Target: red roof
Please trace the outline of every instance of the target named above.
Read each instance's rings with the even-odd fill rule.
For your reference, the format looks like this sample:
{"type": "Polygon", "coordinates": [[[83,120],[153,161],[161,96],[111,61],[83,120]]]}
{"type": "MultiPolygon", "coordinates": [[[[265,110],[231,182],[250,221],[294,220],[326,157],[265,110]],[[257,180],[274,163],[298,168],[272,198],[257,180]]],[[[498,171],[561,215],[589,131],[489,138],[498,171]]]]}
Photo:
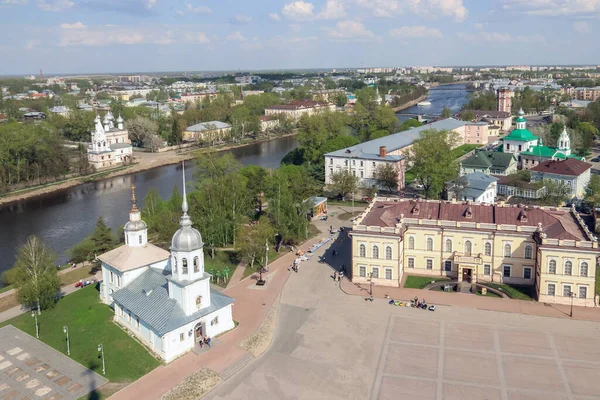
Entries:
{"type": "Polygon", "coordinates": [[[530,169],[532,171],[559,175],[578,176],[582,174],[592,167],[592,164],[587,163],[574,158],[569,158],[562,160],[547,160],[530,169]]]}

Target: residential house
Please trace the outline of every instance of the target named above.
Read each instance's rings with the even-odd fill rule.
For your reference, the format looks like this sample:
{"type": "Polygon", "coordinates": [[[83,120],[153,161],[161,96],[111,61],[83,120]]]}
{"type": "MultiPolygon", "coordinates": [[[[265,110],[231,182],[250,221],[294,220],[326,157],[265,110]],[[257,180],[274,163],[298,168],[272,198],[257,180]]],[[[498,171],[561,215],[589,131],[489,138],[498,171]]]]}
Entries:
{"type": "Polygon", "coordinates": [[[279,120],[273,116],[260,116],[260,130],[262,133],[274,130],[275,129],[279,126],[279,120]]]}
{"type": "Polygon", "coordinates": [[[477,203],[494,204],[497,193],[497,184],[498,178],[479,172],[472,172],[459,177],[456,181],[446,182],[447,200],[455,199],[461,201],[469,201],[477,203]]]}
{"type": "Polygon", "coordinates": [[[490,125],[494,125],[499,126],[500,131],[507,132],[511,129],[512,125],[512,120],[513,118],[510,112],[501,111],[481,110],[471,110],[475,116],[474,121],[479,122],[486,122],[490,125]]]}
{"type": "Polygon", "coordinates": [[[466,123],[464,130],[464,143],[468,144],[487,145],[489,140],[489,126],[487,122],[476,122],[474,123],[466,123]]]}
{"type": "Polygon", "coordinates": [[[337,106],[333,103],[315,101],[311,100],[298,100],[285,104],[275,105],[265,108],[265,115],[268,116],[283,115],[289,119],[295,121],[299,120],[304,115],[311,115],[325,111],[335,111],[337,106]]]}
{"type": "Polygon", "coordinates": [[[476,150],[474,155],[460,162],[460,173],[463,175],[474,172],[480,172],[487,175],[509,175],[516,172],[518,163],[515,155],[511,153],[506,153],[495,151],[476,150]]]}
{"type": "Polygon", "coordinates": [[[545,161],[530,169],[531,173],[531,181],[534,182],[546,180],[551,180],[565,185],[571,189],[570,196],[579,198],[583,197],[586,188],[590,181],[592,164],[572,158],[568,158],[563,160],[551,160],[545,161]]]}
{"type": "Polygon", "coordinates": [[[220,140],[228,136],[231,131],[231,125],[220,121],[209,121],[200,123],[187,127],[184,132],[183,137],[183,141],[209,141],[220,140]]]}

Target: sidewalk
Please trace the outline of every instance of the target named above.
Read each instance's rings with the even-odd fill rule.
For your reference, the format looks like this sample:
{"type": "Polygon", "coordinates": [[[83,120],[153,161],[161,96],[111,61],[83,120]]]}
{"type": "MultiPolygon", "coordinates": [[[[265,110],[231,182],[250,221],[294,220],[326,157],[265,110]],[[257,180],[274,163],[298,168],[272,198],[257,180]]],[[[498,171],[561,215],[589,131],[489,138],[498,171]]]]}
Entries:
{"type": "MultiPolygon", "coordinates": [[[[551,304],[520,300],[490,297],[459,293],[448,293],[441,291],[434,291],[419,289],[373,286],[373,297],[382,298],[388,295],[390,299],[408,301],[416,296],[420,299],[425,298],[427,303],[435,305],[443,305],[492,311],[496,311],[559,318],[569,318],[570,306],[566,305],[551,304]]],[[[573,306],[573,319],[600,322],[600,312],[595,308],[573,306]]],[[[358,285],[344,278],[340,288],[347,294],[356,296],[369,297],[368,285],[358,285]]]]}
{"type": "Polygon", "coordinates": [[[236,268],[229,281],[227,285],[227,288],[229,288],[240,282],[247,267],[247,263],[245,262],[240,262],[236,268]]]}

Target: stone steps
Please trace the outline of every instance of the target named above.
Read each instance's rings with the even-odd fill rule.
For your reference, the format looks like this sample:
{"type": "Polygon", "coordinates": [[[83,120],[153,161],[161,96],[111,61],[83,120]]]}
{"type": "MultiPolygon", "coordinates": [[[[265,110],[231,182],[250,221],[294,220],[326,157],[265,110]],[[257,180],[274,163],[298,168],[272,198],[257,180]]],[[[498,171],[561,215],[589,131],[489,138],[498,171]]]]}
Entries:
{"type": "Polygon", "coordinates": [[[223,380],[226,380],[240,371],[256,359],[248,352],[246,352],[245,355],[238,360],[234,363],[230,365],[226,368],[219,374],[223,380]]]}
{"type": "Polygon", "coordinates": [[[459,283],[459,292],[462,293],[471,294],[471,283],[463,281],[459,283]]]}

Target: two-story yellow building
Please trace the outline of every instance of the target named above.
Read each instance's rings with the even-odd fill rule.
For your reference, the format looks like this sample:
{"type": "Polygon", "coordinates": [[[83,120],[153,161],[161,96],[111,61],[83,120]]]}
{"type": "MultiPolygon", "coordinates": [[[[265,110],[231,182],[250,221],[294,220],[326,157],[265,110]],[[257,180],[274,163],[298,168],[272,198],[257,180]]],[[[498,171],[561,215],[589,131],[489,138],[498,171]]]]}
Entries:
{"type": "Polygon", "coordinates": [[[597,240],[573,208],[561,208],[493,205],[419,200],[375,198],[362,215],[355,221],[352,232],[352,281],[366,283],[370,280],[380,286],[399,286],[404,273],[437,276],[445,276],[472,283],[491,282],[535,286],[539,302],[573,304],[587,306],[595,306],[595,283],[597,259],[600,255],[597,240]]]}

